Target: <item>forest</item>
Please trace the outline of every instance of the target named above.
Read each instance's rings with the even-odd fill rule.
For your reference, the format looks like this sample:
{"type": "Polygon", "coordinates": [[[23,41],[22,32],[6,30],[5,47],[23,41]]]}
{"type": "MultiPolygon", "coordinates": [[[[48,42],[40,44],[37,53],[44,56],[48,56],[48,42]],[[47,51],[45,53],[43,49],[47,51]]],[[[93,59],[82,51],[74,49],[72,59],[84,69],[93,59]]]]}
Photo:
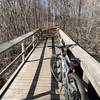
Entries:
{"type": "Polygon", "coordinates": [[[98,60],[99,60],[100,52],[100,12],[99,13],[100,7],[100,1],[98,0],[55,0],[0,0],[0,43],[11,40],[13,38],[15,38],[19,36],[35,29],[39,27],[41,28],[44,27],[58,27],[62,29],[76,42],[81,46],[88,52],[93,55],[95,55],[98,60]]]}

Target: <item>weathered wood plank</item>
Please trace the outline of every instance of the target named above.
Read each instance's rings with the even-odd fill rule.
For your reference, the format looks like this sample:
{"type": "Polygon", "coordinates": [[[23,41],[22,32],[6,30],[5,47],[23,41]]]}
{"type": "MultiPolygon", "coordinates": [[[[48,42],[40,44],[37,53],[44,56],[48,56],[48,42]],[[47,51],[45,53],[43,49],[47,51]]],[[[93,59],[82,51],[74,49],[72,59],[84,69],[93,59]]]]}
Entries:
{"type": "MultiPolygon", "coordinates": [[[[38,81],[36,89],[35,89],[35,92],[33,96],[35,97],[36,95],[42,94],[42,93],[46,93],[46,92],[51,91],[51,71],[50,71],[50,59],[46,60],[44,60],[42,65],[41,71],[40,71],[39,79],[38,80],[40,80],[38,81]],[[42,76],[45,76],[49,78],[42,78],[42,76]],[[41,87],[41,83],[44,82],[44,84],[42,85],[42,87],[41,87]],[[48,84],[46,85],[46,84],[48,84]],[[41,81],[40,81],[41,80],[41,81]],[[48,83],[47,83],[48,82],[48,83]]],[[[44,56],[45,59],[46,57],[51,57],[51,54],[52,54],[52,49],[50,49],[46,47],[46,49],[45,49],[45,55],[44,56]]],[[[47,94],[47,95],[44,95],[44,96],[38,97],[37,99],[43,99],[43,98],[47,98],[50,99],[51,96],[50,96],[50,93],[47,94]]],[[[51,43],[49,43],[50,45],[51,43]]]]}

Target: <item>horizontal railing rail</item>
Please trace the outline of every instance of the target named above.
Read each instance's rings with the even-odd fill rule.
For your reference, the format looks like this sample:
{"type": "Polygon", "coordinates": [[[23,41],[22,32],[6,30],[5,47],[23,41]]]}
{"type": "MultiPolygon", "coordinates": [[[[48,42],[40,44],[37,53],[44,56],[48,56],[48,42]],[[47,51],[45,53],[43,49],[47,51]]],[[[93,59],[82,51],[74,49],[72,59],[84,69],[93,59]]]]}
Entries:
{"type": "Polygon", "coordinates": [[[4,52],[15,45],[28,38],[32,36],[36,33],[40,31],[40,29],[37,29],[33,31],[25,34],[25,35],[20,36],[17,38],[5,43],[1,44],[0,45],[0,54],[4,52]]]}

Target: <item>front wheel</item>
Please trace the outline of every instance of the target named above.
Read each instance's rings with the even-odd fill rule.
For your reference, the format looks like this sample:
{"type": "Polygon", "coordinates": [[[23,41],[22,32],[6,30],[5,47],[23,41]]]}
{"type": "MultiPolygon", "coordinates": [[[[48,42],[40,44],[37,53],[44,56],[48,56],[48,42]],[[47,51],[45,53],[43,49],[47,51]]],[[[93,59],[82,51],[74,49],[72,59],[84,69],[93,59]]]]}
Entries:
{"type": "Polygon", "coordinates": [[[72,73],[70,74],[68,74],[69,84],[70,85],[66,85],[66,88],[64,90],[65,100],[87,100],[85,92],[85,90],[82,83],[80,79],[77,75],[78,74],[72,73]]]}

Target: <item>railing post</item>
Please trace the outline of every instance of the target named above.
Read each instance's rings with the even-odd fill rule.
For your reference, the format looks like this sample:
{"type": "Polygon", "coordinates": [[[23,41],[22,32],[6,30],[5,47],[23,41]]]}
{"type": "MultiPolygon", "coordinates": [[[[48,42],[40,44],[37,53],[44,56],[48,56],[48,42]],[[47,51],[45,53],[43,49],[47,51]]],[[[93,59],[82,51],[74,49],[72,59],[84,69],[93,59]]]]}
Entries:
{"type": "MultiPolygon", "coordinates": [[[[22,52],[24,52],[25,48],[24,46],[24,42],[21,43],[22,52]]],[[[26,61],[25,60],[25,54],[23,54],[22,57],[22,62],[26,61]]]]}
{"type": "Polygon", "coordinates": [[[40,41],[42,38],[42,30],[40,28],[40,41]]]}
{"type": "Polygon", "coordinates": [[[40,30],[37,34],[37,42],[39,42],[39,40],[40,30]]]}
{"type": "Polygon", "coordinates": [[[34,48],[34,41],[35,39],[33,34],[32,38],[33,46],[34,48]]]}

